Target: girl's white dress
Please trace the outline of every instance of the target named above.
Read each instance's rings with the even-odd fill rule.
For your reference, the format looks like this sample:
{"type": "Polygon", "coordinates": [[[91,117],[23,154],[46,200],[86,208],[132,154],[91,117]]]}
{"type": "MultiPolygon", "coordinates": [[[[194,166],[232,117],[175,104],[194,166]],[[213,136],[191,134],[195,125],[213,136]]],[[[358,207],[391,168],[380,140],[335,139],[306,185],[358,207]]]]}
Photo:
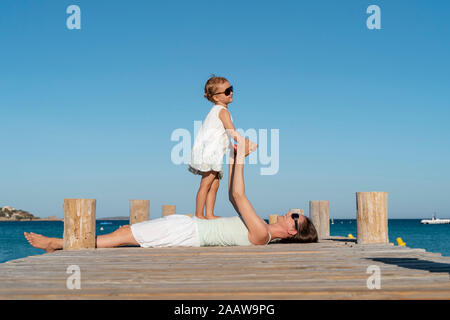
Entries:
{"type": "Polygon", "coordinates": [[[211,109],[203,123],[195,139],[193,148],[191,154],[191,161],[188,170],[195,174],[201,174],[203,172],[214,171],[218,172],[218,178],[222,179],[223,175],[222,166],[223,162],[223,158],[226,153],[227,149],[232,147],[232,143],[227,134],[222,122],[218,116],[221,109],[227,109],[220,105],[214,105],[211,109]]]}

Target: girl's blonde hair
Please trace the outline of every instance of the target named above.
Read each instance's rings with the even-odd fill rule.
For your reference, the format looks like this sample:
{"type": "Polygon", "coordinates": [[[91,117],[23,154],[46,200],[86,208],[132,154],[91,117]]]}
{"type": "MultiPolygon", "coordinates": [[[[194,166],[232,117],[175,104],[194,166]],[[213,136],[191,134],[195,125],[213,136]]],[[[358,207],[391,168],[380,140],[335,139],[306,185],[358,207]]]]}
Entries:
{"type": "Polygon", "coordinates": [[[215,103],[215,102],[212,97],[218,90],[218,84],[220,84],[224,83],[228,81],[226,78],[222,77],[218,77],[214,75],[211,75],[211,76],[206,83],[204,91],[205,91],[204,96],[205,98],[213,103],[215,103]]]}

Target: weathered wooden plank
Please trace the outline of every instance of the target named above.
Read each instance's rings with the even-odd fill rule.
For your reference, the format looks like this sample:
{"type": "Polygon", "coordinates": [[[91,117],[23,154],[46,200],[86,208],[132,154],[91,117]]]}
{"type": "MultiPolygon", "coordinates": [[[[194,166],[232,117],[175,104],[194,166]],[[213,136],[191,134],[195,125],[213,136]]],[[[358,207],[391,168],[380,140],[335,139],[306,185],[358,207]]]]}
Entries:
{"type": "Polygon", "coordinates": [[[197,299],[386,299],[450,299],[449,265],[450,258],[426,252],[422,249],[413,249],[388,245],[357,245],[353,242],[344,242],[331,239],[316,244],[273,244],[263,247],[153,248],[125,248],[72,251],[59,251],[51,254],[39,255],[0,264],[0,275],[4,279],[0,284],[0,299],[197,299]],[[79,265],[81,272],[82,290],[70,290],[66,289],[67,267],[72,264],[79,265]],[[382,281],[382,290],[368,290],[366,283],[368,277],[367,268],[370,264],[380,266],[382,281]],[[208,272],[197,272],[206,268],[208,272]]]}

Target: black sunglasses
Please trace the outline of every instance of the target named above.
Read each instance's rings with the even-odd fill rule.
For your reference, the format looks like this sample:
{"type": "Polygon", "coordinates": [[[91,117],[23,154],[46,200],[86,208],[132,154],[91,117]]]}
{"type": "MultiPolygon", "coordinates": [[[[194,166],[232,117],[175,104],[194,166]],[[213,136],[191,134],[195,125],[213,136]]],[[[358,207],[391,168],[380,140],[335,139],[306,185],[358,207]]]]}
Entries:
{"type": "Polygon", "coordinates": [[[298,232],[298,224],[299,214],[297,213],[293,213],[292,212],[291,217],[294,221],[295,223],[295,227],[298,232]]]}
{"type": "Polygon", "coordinates": [[[213,94],[214,95],[220,94],[223,93],[227,96],[228,96],[232,93],[230,92],[233,92],[233,86],[228,87],[224,92],[221,92],[213,94]]]}

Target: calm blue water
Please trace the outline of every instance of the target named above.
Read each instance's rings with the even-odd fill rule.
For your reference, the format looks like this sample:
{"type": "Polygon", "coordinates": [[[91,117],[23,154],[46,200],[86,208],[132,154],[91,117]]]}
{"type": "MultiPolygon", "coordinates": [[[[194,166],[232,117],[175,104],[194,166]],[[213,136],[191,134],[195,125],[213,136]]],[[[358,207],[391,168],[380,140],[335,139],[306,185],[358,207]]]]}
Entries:
{"type": "MultiPolygon", "coordinates": [[[[10,260],[24,257],[32,255],[37,255],[45,253],[45,251],[41,249],[37,249],[32,247],[25,238],[23,234],[25,232],[32,232],[51,237],[63,238],[64,223],[61,221],[40,221],[6,222],[2,221],[0,224],[0,263],[10,260]]],[[[127,220],[115,220],[113,221],[97,221],[96,226],[96,234],[99,235],[110,233],[114,231],[122,225],[126,225],[130,222],[127,220]]]]}
{"type": "MultiPolygon", "coordinates": [[[[23,232],[33,232],[52,237],[62,237],[63,233],[63,222],[57,221],[35,221],[33,222],[0,222],[0,263],[11,260],[33,255],[43,254],[44,250],[32,248],[23,236],[23,232]]],[[[394,219],[389,221],[389,240],[397,246],[396,238],[401,237],[408,247],[415,248],[422,248],[432,252],[439,252],[446,256],[450,256],[450,224],[444,225],[421,225],[420,220],[412,219],[394,219]]],[[[356,237],[356,220],[344,219],[335,219],[333,224],[330,225],[330,234],[333,236],[346,236],[350,233],[356,237]]],[[[112,232],[122,225],[128,224],[127,220],[119,220],[117,221],[97,221],[96,229],[97,235],[100,235],[112,232]]]]}

